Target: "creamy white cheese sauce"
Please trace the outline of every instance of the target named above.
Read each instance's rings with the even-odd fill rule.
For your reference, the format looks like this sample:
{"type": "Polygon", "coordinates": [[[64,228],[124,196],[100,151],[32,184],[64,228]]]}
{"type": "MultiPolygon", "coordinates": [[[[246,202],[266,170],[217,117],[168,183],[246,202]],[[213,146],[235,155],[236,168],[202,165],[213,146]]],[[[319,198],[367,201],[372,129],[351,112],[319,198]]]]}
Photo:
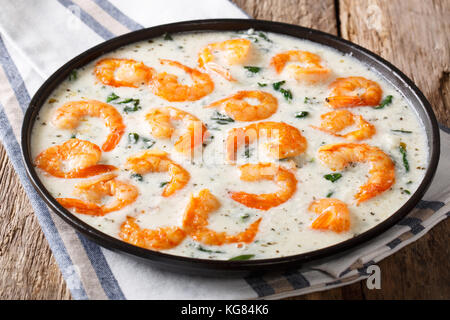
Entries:
{"type": "MultiPolygon", "coordinates": [[[[159,64],[159,58],[176,60],[188,66],[196,67],[199,49],[213,42],[244,37],[252,40],[252,56],[242,65],[232,65],[229,69],[236,81],[232,82],[214,74],[210,75],[215,83],[214,91],[202,99],[192,102],[168,102],[155,95],[146,87],[135,88],[106,86],[98,82],[93,74],[95,61],[78,70],[76,79],[66,80],[55,90],[41,110],[33,128],[32,139],[32,153],[34,157],[50,146],[61,144],[72,137],[88,140],[100,146],[105,140],[108,132],[101,119],[86,118],[76,130],[61,130],[51,124],[51,118],[55,110],[66,102],[87,99],[105,101],[112,92],[123,98],[139,99],[141,109],[134,112],[124,112],[125,105],[109,102],[121,112],[127,130],[114,151],[102,153],[101,163],[121,167],[127,158],[148,147],[143,138],[155,140],[154,148],[167,151],[172,159],[189,171],[191,178],[186,187],[167,198],[161,196],[161,183],[169,180],[167,173],[151,173],[143,175],[142,181],[132,178],[130,171],[120,170],[118,179],[133,184],[139,188],[139,196],[135,203],[101,217],[73,213],[82,220],[105,233],[118,238],[119,230],[127,215],[136,217],[141,228],[154,228],[162,226],[180,226],[184,210],[191,194],[207,188],[221,201],[221,208],[210,215],[210,229],[235,233],[243,230],[259,217],[263,218],[254,242],[240,247],[235,243],[218,247],[201,245],[188,237],[178,246],[165,252],[176,255],[214,259],[225,259],[244,254],[253,254],[255,259],[279,257],[302,253],[329,246],[353,237],[375,226],[390,216],[407,201],[423,179],[428,157],[426,135],[415,111],[395,88],[367,66],[352,57],[318,44],[272,33],[265,33],[269,41],[250,29],[247,33],[225,32],[205,32],[172,35],[173,40],[157,39],[137,43],[121,48],[102,57],[126,58],[141,61],[158,72],[166,71],[180,76],[184,84],[192,81],[179,69],[159,64]],[[296,159],[298,168],[295,173],[298,183],[297,190],[290,200],[267,211],[248,208],[230,199],[227,191],[245,191],[253,193],[267,193],[277,190],[277,186],[271,181],[245,182],[240,180],[238,167],[225,163],[224,140],[230,128],[247,126],[250,122],[237,121],[227,124],[219,124],[211,118],[216,110],[202,107],[240,90],[262,90],[270,93],[278,99],[278,111],[265,121],[282,121],[299,129],[308,142],[307,151],[296,159]],[[376,81],[383,90],[383,98],[392,94],[392,103],[381,109],[366,107],[351,108],[351,112],[362,116],[376,127],[377,132],[372,138],[361,142],[379,147],[395,161],[396,181],[392,188],[378,196],[356,206],[354,196],[358,189],[368,178],[368,165],[358,164],[341,171],[343,177],[334,183],[324,178],[331,170],[318,160],[316,153],[321,145],[347,141],[310,127],[320,125],[320,115],[332,110],[324,101],[330,92],[328,86],[337,77],[360,76],[376,81]],[[172,106],[190,112],[204,122],[212,135],[201,155],[192,162],[173,148],[173,141],[153,138],[145,118],[150,108],[172,106]],[[311,85],[299,83],[284,72],[278,75],[269,65],[272,56],[283,51],[296,49],[308,51],[318,54],[333,73],[323,84],[311,85]],[[341,233],[313,230],[309,227],[318,214],[308,211],[309,204],[315,199],[324,198],[332,193],[332,198],[337,198],[348,204],[351,215],[351,231],[341,233]],[[291,90],[293,98],[289,102],[279,91],[273,90],[272,83],[285,80],[283,88],[291,90]],[[406,144],[410,170],[406,173],[399,148],[401,141],[406,144]],[[250,73],[243,65],[261,67],[258,73],[250,73]],[[140,139],[135,143],[128,138],[130,133],[137,133],[140,139]],[[305,118],[296,118],[295,114],[302,111],[310,113],[305,118]],[[411,133],[395,132],[391,130],[405,130],[411,133]],[[267,85],[262,88],[258,83],[267,85]]],[[[86,179],[63,179],[53,177],[37,169],[40,178],[53,197],[72,197],[75,184],[86,179]]],[[[238,152],[238,163],[265,161],[271,161],[259,147],[251,146],[249,160],[245,157],[243,149],[238,152]]]]}

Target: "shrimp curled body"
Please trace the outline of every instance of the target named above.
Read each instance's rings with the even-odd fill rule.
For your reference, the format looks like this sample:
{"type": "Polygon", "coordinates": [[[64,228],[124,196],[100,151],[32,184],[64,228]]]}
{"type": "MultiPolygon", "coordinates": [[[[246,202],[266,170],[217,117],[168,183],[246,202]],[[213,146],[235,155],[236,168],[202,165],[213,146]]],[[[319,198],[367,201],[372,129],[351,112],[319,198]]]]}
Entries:
{"type": "Polygon", "coordinates": [[[219,100],[206,107],[215,107],[224,106],[225,112],[235,120],[240,121],[251,121],[262,120],[268,118],[276,112],[278,107],[278,102],[276,98],[269,93],[261,91],[240,91],[226,98],[219,100]],[[250,99],[258,99],[259,104],[255,105],[249,103],[244,99],[250,99]]]}
{"type": "Polygon", "coordinates": [[[71,139],[60,145],[53,146],[41,152],[35,159],[35,165],[39,168],[45,171],[51,175],[60,178],[84,178],[112,171],[118,169],[114,166],[110,165],[97,164],[101,157],[101,151],[98,146],[86,140],[75,139],[71,139]]]}
{"type": "Polygon", "coordinates": [[[186,238],[186,234],[180,227],[162,227],[155,229],[141,229],[137,223],[135,218],[131,217],[127,217],[126,221],[121,226],[119,235],[121,239],[133,245],[148,249],[161,250],[170,249],[180,244],[186,238]]]}
{"type": "Polygon", "coordinates": [[[152,77],[154,70],[140,62],[130,59],[122,59],[108,58],[98,61],[95,67],[94,73],[97,79],[103,84],[116,87],[132,87],[136,88],[143,84],[147,84],[152,77]]]}
{"type": "Polygon", "coordinates": [[[232,39],[221,42],[212,43],[203,48],[198,57],[198,64],[200,68],[217,73],[221,76],[230,81],[234,81],[234,80],[229,71],[224,67],[214,62],[217,53],[224,53],[226,62],[230,65],[241,63],[248,58],[251,47],[251,41],[247,39],[232,39]]]}
{"type": "Polygon", "coordinates": [[[304,81],[312,84],[326,80],[329,76],[331,72],[328,68],[322,66],[321,58],[317,55],[307,51],[293,50],[283,52],[276,55],[271,59],[271,64],[277,73],[282,72],[285,67],[289,73],[298,81],[304,81]],[[287,62],[296,62],[302,64],[290,64],[286,66],[287,62]]]}
{"type": "Polygon", "coordinates": [[[192,195],[184,213],[183,220],[183,229],[195,240],[207,245],[220,245],[234,243],[251,243],[254,239],[257,233],[261,218],[252,223],[246,230],[234,235],[230,235],[225,232],[218,232],[208,228],[208,219],[209,215],[220,207],[220,203],[214,195],[207,189],[202,189],[197,196],[192,195]]]}
{"type": "Polygon", "coordinates": [[[173,107],[163,107],[161,108],[156,108],[152,110],[146,116],[146,120],[150,123],[152,135],[158,138],[171,138],[176,132],[176,128],[172,125],[172,121],[181,121],[186,127],[186,133],[179,137],[174,146],[177,151],[184,154],[191,154],[193,149],[202,143],[206,133],[207,132],[206,127],[198,118],[189,113],[173,107]]]}
{"type": "Polygon", "coordinates": [[[230,197],[234,200],[248,207],[262,210],[266,210],[279,205],[290,199],[295,192],[297,187],[297,180],[294,174],[288,170],[273,164],[265,163],[261,163],[257,164],[246,164],[239,167],[241,174],[240,179],[246,181],[273,180],[280,188],[280,190],[274,193],[262,194],[252,194],[245,192],[230,192],[230,197]]]}
{"type": "Polygon", "coordinates": [[[361,116],[356,116],[347,110],[335,110],[321,115],[321,123],[320,127],[312,126],[314,128],[326,132],[335,136],[344,138],[348,140],[361,140],[368,139],[373,136],[377,132],[374,126],[368,122],[361,116]],[[345,134],[339,134],[339,132],[352,125],[355,124],[355,118],[358,129],[345,134]]]}
{"type": "Polygon", "coordinates": [[[124,166],[125,168],[133,171],[139,174],[145,174],[151,172],[168,172],[171,179],[163,189],[162,196],[168,197],[175,193],[176,191],[182,189],[187,184],[190,179],[190,174],[182,167],[173,161],[168,157],[166,152],[154,149],[155,150],[147,150],[128,158],[124,166]]]}
{"type": "Polygon", "coordinates": [[[293,157],[301,154],[307,149],[307,142],[298,129],[283,122],[259,122],[240,128],[231,129],[228,134],[226,142],[227,156],[227,160],[231,162],[235,160],[237,150],[244,144],[250,144],[262,137],[267,138],[266,147],[270,155],[276,159],[283,159],[289,157],[293,157]]]}
{"type": "Polygon", "coordinates": [[[331,107],[335,108],[343,108],[365,106],[374,106],[379,105],[382,95],[382,89],[377,82],[361,77],[348,77],[346,78],[339,78],[330,84],[330,88],[332,89],[332,93],[330,97],[326,98],[326,100],[331,107]]]}
{"type": "Polygon", "coordinates": [[[119,210],[135,201],[139,194],[138,189],[132,185],[115,179],[116,175],[114,174],[108,174],[96,179],[89,181],[80,183],[75,186],[75,195],[79,196],[83,200],[71,198],[57,198],[56,200],[63,206],[68,209],[73,208],[78,213],[98,216],[102,216],[113,211],[119,210]],[[106,195],[114,199],[105,204],[101,204],[102,200],[106,195]]]}
{"type": "Polygon", "coordinates": [[[159,73],[148,83],[154,94],[170,102],[195,101],[200,99],[209,94],[214,90],[214,83],[208,74],[204,73],[192,68],[186,66],[176,61],[161,59],[159,63],[179,68],[188,74],[193,82],[192,86],[180,84],[178,80],[178,76],[164,72],[159,73]]]}
{"type": "Polygon", "coordinates": [[[372,198],[389,189],[395,183],[395,167],[393,162],[390,157],[379,148],[365,144],[347,143],[326,145],[319,148],[318,153],[319,159],[334,171],[343,169],[352,163],[361,162],[366,162],[370,165],[369,172],[369,179],[364,185],[360,187],[358,193],[354,196],[358,204],[372,198]]]}
{"type": "Polygon", "coordinates": [[[350,214],[348,208],[346,204],[340,200],[331,198],[327,198],[323,199],[320,199],[312,202],[308,209],[320,215],[318,216],[311,225],[311,229],[327,229],[338,233],[350,230],[350,214]]]}
{"type": "Polygon", "coordinates": [[[58,108],[55,113],[52,121],[55,126],[61,129],[73,129],[77,127],[83,117],[88,116],[101,118],[104,121],[105,125],[110,131],[105,142],[103,143],[102,148],[103,151],[112,151],[119,142],[125,130],[125,126],[121,115],[113,106],[96,100],[90,100],[86,101],[73,101],[65,103],[62,107],[58,108]]]}

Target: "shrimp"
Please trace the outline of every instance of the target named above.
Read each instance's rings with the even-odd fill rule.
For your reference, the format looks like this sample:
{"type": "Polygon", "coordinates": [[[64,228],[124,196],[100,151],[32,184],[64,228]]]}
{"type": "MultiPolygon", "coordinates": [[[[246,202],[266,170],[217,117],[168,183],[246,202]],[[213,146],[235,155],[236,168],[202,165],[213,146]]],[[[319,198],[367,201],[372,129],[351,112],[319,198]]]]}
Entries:
{"type": "Polygon", "coordinates": [[[314,128],[328,133],[338,137],[342,137],[352,141],[357,140],[362,140],[367,139],[373,136],[377,132],[374,126],[368,122],[361,116],[356,116],[347,110],[335,110],[321,115],[322,121],[320,127],[312,126],[314,128]],[[355,117],[358,129],[345,134],[339,134],[339,132],[355,123],[355,117]]]}
{"type": "Polygon", "coordinates": [[[175,193],[176,191],[182,189],[187,184],[190,179],[190,174],[182,167],[170,159],[167,155],[167,153],[156,149],[144,151],[136,155],[129,157],[124,165],[125,168],[133,171],[139,174],[145,174],[149,172],[168,172],[171,179],[165,186],[162,193],[162,197],[168,197],[175,193]]]}
{"type": "Polygon", "coordinates": [[[198,60],[199,67],[206,70],[214,72],[220,75],[226,79],[230,81],[234,81],[234,80],[229,71],[224,67],[214,62],[216,54],[220,52],[224,53],[226,62],[230,65],[241,63],[248,57],[251,47],[251,41],[247,39],[233,39],[220,42],[212,43],[203,48],[199,55],[198,60]]]}
{"type": "Polygon", "coordinates": [[[180,227],[162,227],[155,229],[141,229],[137,223],[135,218],[131,217],[127,217],[126,221],[121,226],[119,235],[121,239],[133,245],[148,249],[159,250],[170,249],[180,244],[186,238],[186,234],[180,227]]]}
{"type": "Polygon", "coordinates": [[[132,185],[115,179],[117,175],[113,174],[107,174],[90,181],[80,183],[75,186],[75,195],[80,197],[83,199],[65,198],[57,198],[56,200],[63,206],[68,209],[73,208],[77,213],[98,216],[102,216],[113,211],[119,210],[135,201],[139,194],[138,189],[132,185]],[[101,204],[102,200],[106,195],[114,199],[105,204],[101,204]]]}
{"type": "Polygon", "coordinates": [[[297,189],[297,180],[294,174],[288,170],[274,164],[266,163],[261,163],[257,164],[246,164],[239,167],[241,174],[240,179],[246,181],[272,180],[280,187],[280,190],[274,193],[262,194],[252,194],[244,192],[229,192],[232,199],[248,207],[263,210],[267,210],[283,203],[290,199],[297,189]]]}
{"type": "Polygon", "coordinates": [[[84,178],[112,171],[117,169],[116,167],[111,165],[97,164],[101,157],[101,151],[98,146],[86,140],[74,139],[70,139],[62,144],[49,147],[49,148],[41,152],[35,159],[35,165],[51,175],[60,178],[84,178]]]}
{"type": "Polygon", "coordinates": [[[94,71],[96,78],[103,84],[116,87],[121,87],[121,86],[138,88],[141,85],[148,83],[154,74],[154,70],[140,62],[130,59],[124,59],[106,58],[97,62],[94,71]]]}
{"type": "Polygon", "coordinates": [[[214,107],[225,106],[224,108],[227,114],[235,120],[240,121],[249,121],[262,120],[268,118],[276,112],[278,107],[278,102],[276,98],[269,93],[261,91],[238,91],[238,92],[230,96],[210,104],[207,108],[214,107]],[[256,105],[250,104],[244,99],[257,99],[260,103],[256,105]]]}
{"type": "Polygon", "coordinates": [[[207,131],[206,126],[196,117],[189,113],[173,107],[164,107],[160,108],[156,108],[146,115],[146,120],[150,123],[152,135],[158,138],[170,138],[175,134],[176,130],[170,121],[180,121],[186,125],[186,133],[180,136],[174,145],[176,151],[185,154],[192,154],[193,149],[202,143],[207,131]]]}
{"type": "Polygon", "coordinates": [[[282,72],[285,67],[297,81],[304,81],[312,84],[326,80],[329,77],[331,70],[321,65],[321,58],[317,55],[308,51],[292,50],[289,51],[283,52],[276,55],[271,59],[271,64],[275,69],[277,73],[282,72]],[[294,61],[301,64],[291,64],[286,66],[286,63],[294,61]]]}
{"type": "Polygon", "coordinates": [[[317,200],[311,203],[308,209],[316,213],[320,214],[318,218],[317,217],[311,225],[311,229],[327,229],[338,233],[350,230],[350,213],[348,208],[346,204],[340,200],[331,198],[327,198],[323,199],[317,200]]]}
{"type": "Polygon", "coordinates": [[[379,105],[382,95],[382,88],[375,82],[362,77],[348,77],[346,78],[339,78],[330,84],[330,88],[332,89],[332,93],[330,97],[326,98],[326,101],[334,108],[358,107],[361,106],[374,106],[379,105]]]}
{"type": "Polygon", "coordinates": [[[226,142],[227,154],[228,161],[234,161],[236,157],[236,153],[243,143],[249,144],[263,136],[267,137],[269,141],[266,144],[269,154],[276,159],[284,159],[284,158],[297,156],[305,151],[307,147],[307,142],[298,129],[283,122],[259,122],[240,128],[234,128],[229,131],[226,142]]]}
{"type": "Polygon", "coordinates": [[[96,100],[90,100],[86,101],[73,101],[65,103],[63,106],[57,109],[52,120],[53,124],[60,129],[75,129],[79,124],[81,119],[86,116],[97,117],[102,118],[107,128],[109,128],[110,132],[102,146],[102,151],[112,151],[119,142],[125,131],[125,126],[121,115],[113,106],[96,100]]]}
{"type": "Polygon", "coordinates": [[[198,100],[211,93],[214,89],[214,83],[208,74],[199,71],[186,66],[176,61],[163,59],[160,60],[161,64],[167,64],[181,69],[187,73],[193,81],[193,85],[189,86],[180,84],[176,75],[170,74],[165,72],[159,73],[150,81],[150,87],[155,94],[164,99],[171,102],[192,101],[198,100]]]}
{"type": "Polygon", "coordinates": [[[207,245],[219,245],[244,242],[245,243],[251,243],[257,234],[261,218],[252,223],[246,230],[234,235],[228,235],[227,233],[214,231],[207,227],[209,215],[220,207],[220,203],[214,195],[207,189],[204,189],[199,192],[198,196],[191,195],[189,202],[184,213],[182,225],[184,230],[195,240],[207,245]]]}
{"type": "Polygon", "coordinates": [[[369,179],[364,185],[360,187],[358,193],[354,196],[358,204],[374,197],[390,188],[395,183],[395,167],[393,162],[388,155],[379,148],[365,144],[347,143],[326,145],[319,148],[318,153],[319,159],[334,171],[343,169],[352,163],[359,162],[366,162],[370,164],[369,175],[369,179]]]}

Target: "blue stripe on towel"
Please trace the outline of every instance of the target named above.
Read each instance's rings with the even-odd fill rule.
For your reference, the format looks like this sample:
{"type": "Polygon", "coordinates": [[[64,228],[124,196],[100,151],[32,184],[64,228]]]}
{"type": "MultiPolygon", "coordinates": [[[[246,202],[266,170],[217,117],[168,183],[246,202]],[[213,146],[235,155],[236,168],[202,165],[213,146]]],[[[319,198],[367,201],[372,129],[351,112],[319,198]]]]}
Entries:
{"type": "Polygon", "coordinates": [[[130,18],[121,11],[110,2],[107,0],[93,0],[94,2],[104,10],[111,16],[116,20],[126,27],[132,31],[133,31],[145,28],[144,27],[130,18]]]}
{"type": "Polygon", "coordinates": [[[12,60],[2,38],[0,36],[0,63],[3,67],[7,78],[16,96],[20,106],[23,111],[25,111],[30,101],[30,96],[25,86],[25,84],[16,66],[12,60]]]}
{"type": "Polygon", "coordinates": [[[284,276],[294,289],[300,289],[305,288],[310,286],[310,285],[309,281],[305,278],[303,274],[302,274],[298,271],[291,271],[283,274],[284,276]]]}
{"type": "Polygon", "coordinates": [[[77,232],[79,238],[97,275],[98,278],[101,285],[109,299],[116,300],[124,300],[125,297],[118,283],[113,274],[103,253],[98,245],[91,241],[86,238],[77,232]]]}
{"type": "Polygon", "coordinates": [[[41,227],[50,246],[64,278],[69,283],[71,291],[72,297],[76,299],[88,299],[87,295],[74,265],[57,230],[47,206],[35,191],[28,178],[21,158],[21,151],[5,113],[3,108],[0,104],[0,138],[5,146],[9,158],[13,165],[15,170],[19,177],[21,183],[25,190],[36,213],[41,227]]]}
{"type": "Polygon", "coordinates": [[[71,8],[69,7],[76,7],[79,9],[80,15],[80,20],[93,30],[97,34],[104,39],[109,39],[114,37],[115,35],[110,31],[100,24],[97,20],[82,9],[77,5],[70,0],[58,0],[58,2],[62,4],[65,7],[70,10],[71,8]]]}
{"type": "MultiPolygon", "coordinates": [[[[26,190],[27,194],[32,202],[37,203],[34,207],[39,219],[42,229],[47,228],[46,237],[50,244],[53,253],[56,257],[59,255],[66,256],[71,261],[69,256],[51,217],[48,208],[43,202],[30,183],[26,174],[25,169],[21,160],[21,151],[8,120],[1,108],[1,129],[6,131],[8,127],[11,132],[5,132],[2,136],[2,140],[7,146],[8,154],[16,169],[17,173],[22,172],[21,181],[25,187],[25,181],[29,187],[26,190]],[[58,239],[50,241],[51,236],[58,239]],[[58,243],[53,245],[50,243],[58,243]],[[17,168],[20,164],[20,169],[17,168]],[[42,203],[42,206],[37,204],[42,203]]],[[[30,97],[23,80],[0,37],[0,51],[2,54],[0,61],[3,67],[10,75],[8,79],[19,102],[21,108],[25,111],[29,103],[30,97]]],[[[110,294],[115,297],[124,299],[122,291],[116,282],[108,281],[104,284],[101,280],[110,278],[112,273],[107,263],[101,263],[101,261],[107,262],[98,245],[91,244],[88,248],[93,251],[86,250],[86,252],[101,283],[105,290],[110,290],[105,293],[109,296],[110,294]],[[92,258],[96,254],[98,262],[94,264],[92,258]]],[[[62,257],[61,262],[57,259],[64,276],[64,269],[68,270],[70,279],[64,277],[70,284],[71,292],[74,298],[79,299],[88,299],[84,289],[81,287],[84,294],[78,294],[74,291],[72,285],[74,280],[73,275],[75,269],[72,263],[69,266],[62,257]]],[[[79,278],[77,281],[81,284],[79,278]]]]}
{"type": "Polygon", "coordinates": [[[275,294],[275,292],[274,288],[267,283],[262,277],[256,276],[251,276],[243,278],[246,280],[247,284],[251,286],[254,290],[257,293],[258,297],[263,297],[275,294]]]}
{"type": "Polygon", "coordinates": [[[421,209],[431,209],[434,211],[436,211],[440,209],[445,205],[443,202],[437,201],[432,201],[420,200],[418,204],[417,203],[416,208],[421,209]]]}

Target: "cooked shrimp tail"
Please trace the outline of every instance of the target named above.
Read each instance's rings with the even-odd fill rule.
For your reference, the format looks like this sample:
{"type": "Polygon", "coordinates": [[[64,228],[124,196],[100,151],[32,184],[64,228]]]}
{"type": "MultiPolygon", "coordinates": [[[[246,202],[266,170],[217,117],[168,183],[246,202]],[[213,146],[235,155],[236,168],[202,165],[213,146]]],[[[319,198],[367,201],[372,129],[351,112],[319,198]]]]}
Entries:
{"type": "Polygon", "coordinates": [[[241,180],[248,181],[270,180],[275,182],[279,186],[280,190],[274,193],[260,194],[253,194],[245,192],[235,192],[233,191],[229,193],[232,199],[248,207],[263,210],[267,210],[283,203],[290,199],[297,189],[297,180],[294,174],[290,171],[276,165],[267,163],[265,164],[259,163],[261,164],[247,164],[239,167],[241,174],[241,180]]]}
{"type": "Polygon", "coordinates": [[[310,228],[317,229],[327,229],[338,233],[350,230],[350,214],[347,205],[343,202],[337,199],[329,198],[314,201],[309,205],[309,210],[319,214],[319,217],[315,219],[310,228]]]}

